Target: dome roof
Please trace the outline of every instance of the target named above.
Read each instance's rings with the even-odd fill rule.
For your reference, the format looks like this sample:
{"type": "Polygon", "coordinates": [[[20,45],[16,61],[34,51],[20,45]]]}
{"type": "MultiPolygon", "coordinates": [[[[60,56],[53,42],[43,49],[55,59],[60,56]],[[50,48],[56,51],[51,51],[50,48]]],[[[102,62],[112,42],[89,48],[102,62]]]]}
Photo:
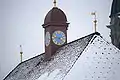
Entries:
{"type": "Polygon", "coordinates": [[[44,21],[44,24],[49,24],[47,23],[55,22],[60,23],[58,22],[62,23],[66,23],[67,21],[67,19],[65,13],[60,9],[56,7],[53,7],[47,14],[44,21]]]}

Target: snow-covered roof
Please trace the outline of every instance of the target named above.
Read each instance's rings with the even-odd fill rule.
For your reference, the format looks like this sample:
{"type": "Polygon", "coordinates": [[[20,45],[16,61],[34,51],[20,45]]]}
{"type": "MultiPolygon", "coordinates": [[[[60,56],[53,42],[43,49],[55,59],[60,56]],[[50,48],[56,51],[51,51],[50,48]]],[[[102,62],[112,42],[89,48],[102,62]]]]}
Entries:
{"type": "Polygon", "coordinates": [[[94,33],[89,35],[74,41],[69,43],[66,45],[65,45],[58,50],[54,56],[52,56],[50,61],[44,61],[44,53],[33,58],[23,62],[18,65],[4,80],[118,80],[118,78],[120,79],[119,75],[118,77],[120,70],[119,71],[120,63],[120,51],[115,47],[111,44],[104,40],[99,34],[100,33],[94,33]]]}
{"type": "Polygon", "coordinates": [[[109,43],[102,38],[103,37],[98,36],[94,36],[94,38],[85,49],[78,60],[77,61],[71,70],[64,79],[65,80],[120,80],[120,50],[118,49],[110,43],[109,43]]]}

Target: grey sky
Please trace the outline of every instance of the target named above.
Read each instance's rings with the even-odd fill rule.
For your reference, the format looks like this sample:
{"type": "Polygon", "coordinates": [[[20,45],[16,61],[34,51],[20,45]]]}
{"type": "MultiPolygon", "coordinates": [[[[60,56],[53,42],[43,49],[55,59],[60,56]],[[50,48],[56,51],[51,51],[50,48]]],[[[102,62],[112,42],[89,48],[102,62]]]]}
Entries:
{"type": "MultiPolygon", "coordinates": [[[[52,0],[0,0],[0,39],[0,45],[1,43],[0,47],[0,80],[4,77],[20,62],[19,45],[22,45],[23,47],[23,53],[24,51],[23,60],[24,60],[28,59],[34,56],[44,52],[44,30],[41,25],[43,24],[45,15],[46,15],[49,10],[53,7],[52,0]]],[[[93,22],[92,24],[93,17],[90,13],[93,11],[96,11],[97,13],[98,24],[97,27],[97,31],[101,33],[101,34],[106,40],[110,41],[109,34],[110,30],[106,28],[106,24],[107,26],[109,23],[109,17],[112,0],[57,0],[57,6],[63,10],[67,16],[68,21],[70,24],[68,30],[68,42],[72,41],[81,37],[89,34],[93,32],[93,22]]]]}

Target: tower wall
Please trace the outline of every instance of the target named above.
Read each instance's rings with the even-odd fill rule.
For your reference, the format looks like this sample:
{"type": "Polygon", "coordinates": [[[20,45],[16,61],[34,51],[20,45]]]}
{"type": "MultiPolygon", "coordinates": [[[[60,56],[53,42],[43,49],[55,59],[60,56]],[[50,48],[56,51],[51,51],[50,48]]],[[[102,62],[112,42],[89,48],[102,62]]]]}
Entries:
{"type": "Polygon", "coordinates": [[[120,49],[120,0],[113,0],[111,8],[111,12],[110,17],[111,21],[110,19],[110,25],[106,27],[110,28],[111,32],[110,35],[112,44],[116,46],[116,47],[120,49]]]}
{"type": "Polygon", "coordinates": [[[107,27],[111,29],[111,31],[110,35],[112,44],[116,46],[116,47],[120,49],[120,18],[118,17],[119,15],[117,13],[116,15],[111,17],[111,19],[110,26],[107,27]]]}

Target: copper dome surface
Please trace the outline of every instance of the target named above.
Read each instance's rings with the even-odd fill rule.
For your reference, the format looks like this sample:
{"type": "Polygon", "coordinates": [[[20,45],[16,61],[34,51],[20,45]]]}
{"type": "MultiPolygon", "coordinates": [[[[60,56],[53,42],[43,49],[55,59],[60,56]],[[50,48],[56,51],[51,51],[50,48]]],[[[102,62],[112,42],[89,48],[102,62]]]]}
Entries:
{"type": "Polygon", "coordinates": [[[57,22],[60,23],[58,22],[66,23],[67,21],[67,19],[65,13],[60,9],[56,7],[53,7],[47,14],[44,21],[44,24],[47,24],[53,22],[57,22]]]}

